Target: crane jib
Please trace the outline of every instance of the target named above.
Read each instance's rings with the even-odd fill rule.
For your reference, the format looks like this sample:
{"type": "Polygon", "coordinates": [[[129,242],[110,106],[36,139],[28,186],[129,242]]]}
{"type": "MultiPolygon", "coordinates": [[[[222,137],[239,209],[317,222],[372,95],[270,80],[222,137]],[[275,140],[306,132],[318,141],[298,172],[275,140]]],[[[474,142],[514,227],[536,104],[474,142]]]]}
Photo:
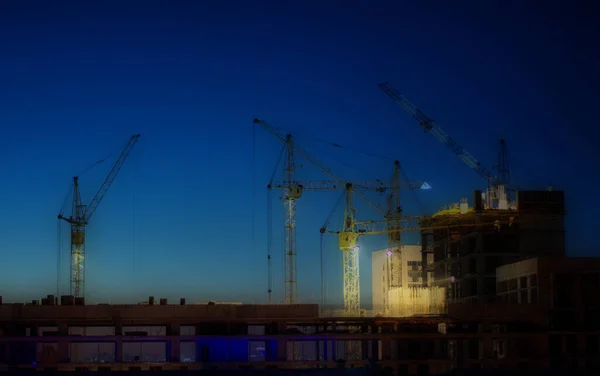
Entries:
{"type": "Polygon", "coordinates": [[[455,154],[466,164],[473,169],[480,175],[489,181],[497,179],[495,174],[494,174],[481,165],[481,163],[462,147],[444,131],[430,118],[426,115],[399,92],[392,87],[389,83],[385,82],[378,85],[380,89],[399,105],[423,127],[425,131],[430,133],[455,154]]]}

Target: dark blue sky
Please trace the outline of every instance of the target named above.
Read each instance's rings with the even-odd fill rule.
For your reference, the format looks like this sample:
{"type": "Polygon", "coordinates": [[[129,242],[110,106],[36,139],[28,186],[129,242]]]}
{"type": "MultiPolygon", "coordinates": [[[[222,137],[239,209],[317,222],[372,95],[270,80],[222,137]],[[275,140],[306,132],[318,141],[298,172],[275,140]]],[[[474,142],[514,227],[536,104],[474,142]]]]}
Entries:
{"type": "MultiPolygon", "coordinates": [[[[568,202],[568,247],[571,255],[592,255],[597,251],[594,232],[598,214],[598,157],[594,149],[599,135],[595,107],[600,82],[598,32],[592,21],[598,13],[588,2],[529,1],[319,1],[299,2],[227,1],[210,2],[158,1],[48,2],[19,0],[0,3],[0,143],[3,221],[0,231],[0,294],[10,299],[31,299],[56,291],[57,229],[56,218],[73,176],[122,146],[134,132],[143,135],[88,228],[87,291],[90,302],[137,300],[149,295],[172,298],[266,301],[266,186],[282,145],[261,129],[253,131],[252,119],[257,116],[283,129],[299,133],[298,142],[349,179],[388,178],[394,159],[400,159],[410,178],[427,180],[434,188],[418,195],[429,211],[472,194],[485,183],[379,90],[375,84],[388,80],[488,167],[495,163],[498,137],[505,136],[509,144],[514,183],[526,189],[564,188],[568,202]],[[314,138],[345,144],[349,149],[332,149],[314,138]],[[367,157],[361,151],[380,156],[367,157]]],[[[319,301],[319,230],[340,193],[309,193],[298,205],[299,290],[303,302],[319,301]]],[[[334,238],[325,238],[328,302],[341,302],[341,258],[334,238]]],[[[370,302],[371,279],[369,250],[385,245],[385,238],[361,240],[362,299],[370,302]]],[[[281,205],[273,203],[275,259],[273,267],[276,298],[281,299],[281,205]]],[[[89,202],[111,166],[108,161],[81,175],[83,198],[89,202]]],[[[67,231],[65,226],[62,252],[61,293],[67,293],[67,231]]],[[[403,196],[407,214],[419,214],[410,194],[403,196]]],[[[306,164],[298,176],[310,179],[320,176],[306,164]]],[[[375,213],[359,206],[360,219],[374,219],[375,213]]]]}

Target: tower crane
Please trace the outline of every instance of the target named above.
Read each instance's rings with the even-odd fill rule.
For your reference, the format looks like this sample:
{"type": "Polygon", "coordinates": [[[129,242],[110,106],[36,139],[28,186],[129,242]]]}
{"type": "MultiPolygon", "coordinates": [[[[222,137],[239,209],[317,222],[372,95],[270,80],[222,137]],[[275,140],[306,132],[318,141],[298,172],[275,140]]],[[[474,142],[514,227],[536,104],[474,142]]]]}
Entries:
{"type": "MultiPolygon", "coordinates": [[[[341,232],[336,232],[338,236],[339,247],[343,256],[343,287],[344,309],[345,314],[351,316],[358,316],[360,312],[360,294],[359,255],[358,238],[361,233],[360,228],[361,222],[357,222],[353,198],[355,186],[348,182],[345,187],[345,201],[343,223],[341,232]]],[[[430,189],[429,185],[423,181],[400,181],[400,161],[395,161],[393,174],[389,186],[390,193],[387,198],[388,209],[384,216],[387,228],[389,257],[388,261],[391,275],[393,275],[392,284],[397,287],[401,285],[401,257],[400,253],[401,239],[400,232],[395,230],[401,228],[401,223],[403,219],[400,203],[400,189],[430,189]]],[[[327,222],[321,229],[322,234],[327,232],[327,222]]]]}
{"type": "Polygon", "coordinates": [[[387,82],[378,84],[379,88],[400,106],[423,127],[424,131],[430,133],[449,149],[453,152],[466,164],[474,170],[487,181],[488,187],[486,198],[486,204],[488,208],[493,208],[505,210],[509,209],[509,203],[506,186],[510,177],[508,165],[506,143],[503,137],[500,141],[500,149],[498,159],[498,165],[495,166],[499,174],[495,174],[485,167],[465,149],[461,146],[431,119],[404,96],[387,82]]]}
{"type": "MultiPolygon", "coordinates": [[[[355,195],[382,215],[387,214],[382,209],[370,202],[361,191],[366,190],[373,190],[379,192],[384,192],[390,188],[384,181],[348,181],[342,178],[311,154],[297,145],[290,134],[284,134],[263,120],[254,119],[254,124],[261,127],[281,141],[285,145],[282,151],[284,158],[284,166],[285,180],[281,182],[270,182],[267,188],[273,188],[282,189],[285,213],[284,228],[285,286],[284,298],[286,304],[296,304],[298,294],[297,290],[296,249],[296,200],[302,197],[303,190],[331,190],[344,189],[349,185],[355,188],[355,195]],[[296,154],[319,170],[332,181],[298,181],[295,174],[296,168],[295,156],[296,154]]],[[[356,266],[352,266],[352,274],[358,275],[358,262],[356,266]]],[[[411,182],[412,186],[421,187],[425,182],[411,182]]],[[[269,296],[272,290],[269,286],[269,296]]]]}
{"type": "Polygon", "coordinates": [[[105,195],[118,174],[129,154],[139,139],[140,135],[133,135],[128,142],[102,184],[94,197],[87,206],[82,202],[79,186],[79,179],[77,176],[73,177],[73,191],[72,212],[69,217],[65,217],[62,212],[58,214],[58,219],[66,221],[70,224],[71,233],[70,248],[70,294],[75,297],[85,297],[85,233],[86,227],[101,201],[105,195]]]}

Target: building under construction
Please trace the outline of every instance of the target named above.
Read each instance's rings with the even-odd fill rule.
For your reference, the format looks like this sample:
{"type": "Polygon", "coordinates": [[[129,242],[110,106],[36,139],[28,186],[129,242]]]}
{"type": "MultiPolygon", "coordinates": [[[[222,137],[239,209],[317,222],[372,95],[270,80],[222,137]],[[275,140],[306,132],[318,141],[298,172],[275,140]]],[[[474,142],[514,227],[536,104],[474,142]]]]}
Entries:
{"type": "Polygon", "coordinates": [[[496,298],[496,268],[525,259],[538,256],[565,256],[565,243],[564,220],[565,210],[564,191],[546,191],[517,191],[514,202],[504,205],[505,209],[487,209],[486,204],[491,198],[480,191],[474,191],[473,207],[469,207],[467,200],[439,212],[427,220],[427,230],[422,232],[422,250],[423,280],[426,285],[447,288],[447,302],[476,303],[489,302],[496,298]]]}
{"type": "Polygon", "coordinates": [[[432,135],[485,180],[488,187],[485,192],[474,191],[473,207],[469,207],[466,199],[420,221],[422,251],[423,281],[426,286],[446,287],[447,302],[484,302],[494,299],[496,287],[495,272],[497,267],[535,256],[565,255],[564,221],[565,207],[563,191],[518,191],[515,198],[509,187],[510,171],[506,141],[500,138],[497,164],[489,170],[430,118],[387,82],[379,84],[380,88],[421,126],[425,132],[432,135]]]}
{"type": "Polygon", "coordinates": [[[373,316],[407,317],[417,315],[442,314],[446,311],[446,297],[445,286],[427,286],[423,284],[421,253],[421,245],[400,245],[400,282],[398,286],[391,285],[390,281],[393,270],[390,266],[390,249],[379,250],[372,253],[372,284],[373,316]]]}

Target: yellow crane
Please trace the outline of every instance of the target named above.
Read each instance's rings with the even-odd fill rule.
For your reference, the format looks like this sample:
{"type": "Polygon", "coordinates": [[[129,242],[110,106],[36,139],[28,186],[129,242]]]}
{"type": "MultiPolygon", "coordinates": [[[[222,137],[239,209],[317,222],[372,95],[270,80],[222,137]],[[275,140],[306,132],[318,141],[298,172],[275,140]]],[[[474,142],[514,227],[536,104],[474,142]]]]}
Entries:
{"type": "Polygon", "coordinates": [[[72,212],[69,217],[65,217],[62,212],[58,214],[58,219],[63,220],[69,223],[71,231],[70,246],[70,278],[69,283],[70,295],[79,298],[85,297],[85,234],[86,226],[113,182],[131,151],[139,139],[140,135],[133,135],[128,142],[94,197],[87,206],[82,202],[79,186],[79,179],[77,176],[73,177],[73,189],[72,212]]]}
{"type": "MultiPolygon", "coordinates": [[[[358,239],[361,234],[361,226],[365,223],[356,221],[356,216],[353,197],[356,187],[348,182],[345,186],[345,200],[342,230],[334,232],[338,235],[339,247],[342,253],[343,275],[343,292],[344,314],[350,316],[358,316],[360,312],[360,285],[359,252],[358,239]]],[[[430,189],[429,185],[423,181],[401,181],[399,177],[400,163],[395,160],[393,176],[389,184],[388,209],[384,214],[386,230],[390,252],[388,260],[390,269],[399,274],[401,265],[400,248],[400,233],[395,230],[401,228],[402,212],[399,202],[400,189],[430,189]]],[[[327,227],[328,219],[326,223],[321,229],[321,234],[328,232],[327,227]]],[[[394,283],[399,285],[399,278],[394,278],[394,283]]]]}
{"type": "MultiPolygon", "coordinates": [[[[296,249],[296,201],[301,198],[304,190],[331,190],[346,189],[349,185],[358,197],[382,215],[387,214],[383,210],[366,198],[361,191],[368,190],[384,192],[392,187],[385,181],[351,181],[343,179],[315,157],[305,150],[297,145],[290,134],[285,134],[263,120],[255,119],[254,124],[261,127],[274,136],[284,144],[282,154],[284,161],[285,180],[281,182],[272,181],[267,185],[268,190],[274,188],[284,190],[283,199],[285,211],[284,228],[285,284],[284,300],[286,304],[296,304],[298,294],[297,288],[296,249]],[[332,181],[296,181],[296,154],[308,162],[328,177],[332,181]]],[[[358,262],[353,262],[356,258],[346,251],[344,264],[348,275],[358,275],[358,262]]],[[[347,284],[349,293],[352,297],[350,306],[355,307],[359,299],[359,290],[349,287],[356,286],[354,282],[347,284]]],[[[409,185],[417,187],[423,186],[424,182],[413,182],[409,185]]],[[[271,301],[272,288],[269,284],[269,301],[271,301]]],[[[354,279],[348,277],[349,281],[354,279]]]]}

